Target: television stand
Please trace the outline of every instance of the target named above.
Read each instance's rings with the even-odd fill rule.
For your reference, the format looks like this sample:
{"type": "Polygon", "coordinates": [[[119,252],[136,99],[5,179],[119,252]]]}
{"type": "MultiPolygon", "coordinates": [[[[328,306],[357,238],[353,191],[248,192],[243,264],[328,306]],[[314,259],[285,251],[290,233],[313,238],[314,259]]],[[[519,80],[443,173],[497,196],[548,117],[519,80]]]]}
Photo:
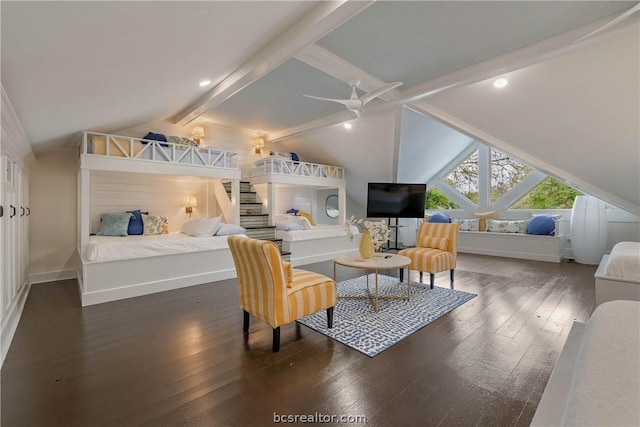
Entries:
{"type": "Polygon", "coordinates": [[[398,225],[398,220],[396,217],[396,223],[395,225],[391,225],[391,218],[389,218],[388,221],[388,226],[389,228],[394,230],[395,236],[394,248],[390,246],[390,238],[387,243],[387,247],[386,251],[393,250],[398,250],[403,249],[398,246],[398,234],[399,228],[406,227],[406,225],[398,225]]]}

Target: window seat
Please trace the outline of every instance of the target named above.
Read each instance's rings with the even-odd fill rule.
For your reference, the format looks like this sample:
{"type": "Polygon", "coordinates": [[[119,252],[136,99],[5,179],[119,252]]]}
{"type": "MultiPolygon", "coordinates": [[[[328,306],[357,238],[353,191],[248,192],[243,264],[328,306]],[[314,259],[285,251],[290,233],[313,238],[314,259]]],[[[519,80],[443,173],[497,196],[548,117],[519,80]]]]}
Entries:
{"type": "Polygon", "coordinates": [[[460,231],[459,235],[458,252],[465,253],[478,254],[512,258],[533,260],[559,263],[562,259],[562,255],[561,251],[564,245],[564,235],[548,236],[543,236],[526,234],[467,231],[460,231]]]}

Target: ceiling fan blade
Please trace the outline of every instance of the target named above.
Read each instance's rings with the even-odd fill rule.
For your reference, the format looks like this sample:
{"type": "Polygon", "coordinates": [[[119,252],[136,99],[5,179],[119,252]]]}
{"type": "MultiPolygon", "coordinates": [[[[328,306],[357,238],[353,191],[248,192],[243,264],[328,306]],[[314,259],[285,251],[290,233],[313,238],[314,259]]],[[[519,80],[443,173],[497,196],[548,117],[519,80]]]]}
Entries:
{"type": "Polygon", "coordinates": [[[400,82],[394,82],[383,85],[368,92],[360,98],[363,103],[363,105],[369,102],[375,98],[378,97],[384,93],[389,91],[403,84],[400,82]]]}
{"type": "Polygon", "coordinates": [[[361,116],[361,110],[359,109],[355,109],[357,110],[352,110],[356,115],[359,119],[361,116]]]}
{"type": "Polygon", "coordinates": [[[611,27],[617,24],[633,14],[634,13],[640,11],[640,2],[633,7],[612,20],[600,27],[586,35],[582,37],[575,42],[576,43],[580,42],[606,30],[611,27]]]}
{"type": "Polygon", "coordinates": [[[336,99],[321,97],[303,94],[303,96],[314,99],[325,101],[329,101],[339,103],[348,106],[352,103],[352,99],[336,99]]]}

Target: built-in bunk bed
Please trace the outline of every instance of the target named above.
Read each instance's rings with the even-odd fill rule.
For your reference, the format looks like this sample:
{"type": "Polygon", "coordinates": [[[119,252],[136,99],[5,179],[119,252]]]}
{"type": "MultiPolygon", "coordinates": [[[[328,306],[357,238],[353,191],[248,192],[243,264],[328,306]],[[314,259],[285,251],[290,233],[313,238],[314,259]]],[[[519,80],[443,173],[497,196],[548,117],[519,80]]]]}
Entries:
{"type": "MultiPolygon", "coordinates": [[[[243,180],[250,182],[263,200],[267,200],[266,206],[269,216],[270,225],[276,226],[276,237],[283,240],[283,250],[291,253],[290,259],[294,266],[329,260],[341,253],[357,250],[360,236],[357,229],[351,230],[355,235],[352,239],[348,239],[345,227],[346,189],[345,172],[343,167],[311,163],[276,155],[272,155],[255,161],[255,167],[243,170],[243,180]],[[297,189],[307,189],[312,193],[323,190],[333,190],[338,195],[338,211],[337,224],[331,225],[318,224],[308,225],[296,230],[279,229],[279,225],[283,220],[282,216],[287,211],[277,197],[286,189],[297,189]]],[[[297,206],[287,206],[293,209],[297,206]]],[[[312,206],[311,211],[317,210],[312,206]]],[[[315,196],[311,200],[318,200],[315,196]]]]}
{"type": "Polygon", "coordinates": [[[241,174],[235,153],[210,147],[200,147],[189,144],[159,141],[89,132],[84,132],[79,147],[78,200],[78,239],[77,248],[82,264],[78,272],[78,284],[83,306],[163,291],[235,277],[233,260],[224,235],[196,237],[179,232],[185,223],[198,224],[185,207],[187,199],[199,200],[191,212],[208,224],[209,217],[218,215],[224,223],[239,224],[239,183],[241,174]],[[95,236],[105,215],[122,213],[140,208],[156,218],[164,220],[162,235],[95,236]],[[223,182],[232,182],[230,195],[224,187],[223,182]]]}

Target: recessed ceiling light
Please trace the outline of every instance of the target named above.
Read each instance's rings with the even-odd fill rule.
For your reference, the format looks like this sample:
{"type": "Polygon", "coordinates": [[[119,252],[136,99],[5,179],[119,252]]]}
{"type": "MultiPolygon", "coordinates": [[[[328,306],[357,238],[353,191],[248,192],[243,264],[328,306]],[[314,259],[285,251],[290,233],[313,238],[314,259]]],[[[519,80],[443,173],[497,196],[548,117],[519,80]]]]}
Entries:
{"type": "Polygon", "coordinates": [[[199,85],[201,87],[207,86],[211,84],[211,81],[209,80],[204,80],[200,82],[199,85]]]}
{"type": "Polygon", "coordinates": [[[352,124],[347,122],[348,123],[344,123],[343,125],[345,129],[350,129],[352,128],[352,124]]]}
{"type": "Polygon", "coordinates": [[[508,84],[508,80],[504,78],[500,78],[496,80],[495,80],[493,84],[495,88],[503,88],[507,86],[508,84]]]}

